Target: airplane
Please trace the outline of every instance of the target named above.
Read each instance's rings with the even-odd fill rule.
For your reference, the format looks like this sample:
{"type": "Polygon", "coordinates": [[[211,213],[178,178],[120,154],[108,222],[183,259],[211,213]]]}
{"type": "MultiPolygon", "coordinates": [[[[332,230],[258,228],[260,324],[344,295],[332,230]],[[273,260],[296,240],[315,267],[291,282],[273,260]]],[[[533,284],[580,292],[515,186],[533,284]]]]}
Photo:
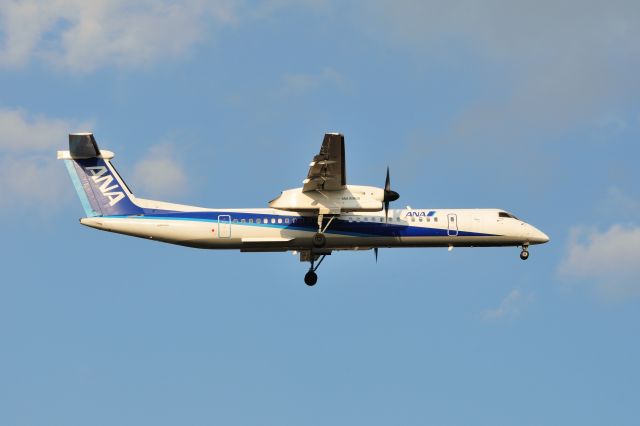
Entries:
{"type": "Polygon", "coordinates": [[[206,249],[235,249],[244,252],[293,252],[310,265],[303,281],[309,286],[315,285],[318,278],[316,272],[327,255],[344,250],[373,250],[377,261],[379,248],[412,247],[482,247],[512,246],[521,247],[520,258],[525,261],[529,256],[529,246],[549,242],[549,236],[503,209],[389,208],[390,203],[399,199],[399,194],[391,189],[388,166],[384,188],[347,184],[344,135],[337,133],[325,133],[319,154],[314,156],[302,187],[285,190],[268,204],[268,208],[240,208],[212,209],[145,199],[135,196],[112,164],[113,152],[99,149],[93,133],[71,133],[69,137],[69,151],[58,151],[57,158],[64,161],[86,215],[79,222],[91,228],[183,246],[206,249]]]}

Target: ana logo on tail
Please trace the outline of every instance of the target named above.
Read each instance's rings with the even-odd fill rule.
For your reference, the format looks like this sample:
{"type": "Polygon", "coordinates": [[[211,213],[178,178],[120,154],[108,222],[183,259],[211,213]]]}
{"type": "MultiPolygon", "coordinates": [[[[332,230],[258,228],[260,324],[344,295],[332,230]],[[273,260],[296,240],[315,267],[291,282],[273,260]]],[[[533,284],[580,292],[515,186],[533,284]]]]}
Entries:
{"type": "Polygon", "coordinates": [[[117,183],[111,186],[110,186],[114,180],[114,177],[110,174],[105,166],[97,166],[95,167],[86,167],[86,171],[90,174],[91,178],[98,187],[103,196],[107,197],[109,200],[109,205],[114,206],[126,196],[117,183]],[[117,189],[121,191],[113,191],[117,189]]]}

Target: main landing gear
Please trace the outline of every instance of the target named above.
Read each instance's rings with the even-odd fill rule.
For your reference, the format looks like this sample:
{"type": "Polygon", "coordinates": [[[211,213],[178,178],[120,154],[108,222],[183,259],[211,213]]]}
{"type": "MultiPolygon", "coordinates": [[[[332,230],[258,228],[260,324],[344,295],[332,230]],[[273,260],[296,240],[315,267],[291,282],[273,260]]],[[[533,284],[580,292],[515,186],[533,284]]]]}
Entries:
{"type": "Polygon", "coordinates": [[[325,232],[332,222],[336,217],[336,214],[332,214],[325,226],[324,223],[324,214],[319,213],[317,218],[318,230],[311,239],[312,249],[305,252],[305,254],[301,253],[301,261],[310,261],[310,266],[309,271],[305,274],[304,281],[309,286],[314,286],[317,282],[318,277],[317,276],[316,271],[326,256],[332,253],[330,249],[324,249],[327,243],[325,232]]]}
{"type": "Polygon", "coordinates": [[[317,258],[316,256],[312,254],[310,262],[310,269],[305,275],[304,279],[305,283],[309,286],[314,286],[317,282],[318,277],[315,271],[317,270],[324,259],[327,255],[321,255],[317,264],[314,266],[315,262],[317,258]]]}
{"type": "Polygon", "coordinates": [[[520,258],[523,260],[527,260],[529,257],[528,245],[523,245],[522,248],[522,250],[520,254],[520,258]]]}

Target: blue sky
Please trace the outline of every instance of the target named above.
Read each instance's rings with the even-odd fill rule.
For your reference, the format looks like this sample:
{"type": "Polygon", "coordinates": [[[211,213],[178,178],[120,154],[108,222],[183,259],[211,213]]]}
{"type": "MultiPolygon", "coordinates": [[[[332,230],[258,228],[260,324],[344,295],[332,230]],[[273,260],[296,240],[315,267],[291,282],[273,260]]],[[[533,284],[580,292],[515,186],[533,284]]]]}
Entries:
{"type": "Polygon", "coordinates": [[[0,162],[3,277],[0,284],[0,423],[9,425],[338,424],[636,424],[639,417],[640,195],[637,161],[640,130],[640,6],[627,1],[503,2],[367,1],[150,1],[0,1],[0,162]],[[248,254],[187,249],[95,231],[77,224],[83,210],[54,151],[66,148],[69,131],[93,130],[100,146],[116,152],[116,165],[137,195],[212,207],[263,207],[283,189],[299,186],[326,131],[341,131],[346,137],[349,182],[382,186],[387,164],[400,197],[395,207],[496,207],[508,209],[551,235],[550,244],[532,248],[528,262],[519,261],[517,248],[381,250],[377,265],[371,252],[337,253],[321,265],[319,285],[309,289],[301,282],[306,266],[289,254],[248,254]]]}

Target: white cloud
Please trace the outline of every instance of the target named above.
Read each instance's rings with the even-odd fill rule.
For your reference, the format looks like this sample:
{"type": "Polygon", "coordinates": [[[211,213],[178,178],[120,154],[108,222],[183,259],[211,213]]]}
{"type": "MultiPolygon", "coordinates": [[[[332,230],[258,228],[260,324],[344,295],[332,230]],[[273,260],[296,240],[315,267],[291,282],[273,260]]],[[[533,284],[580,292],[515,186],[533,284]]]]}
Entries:
{"type": "Polygon", "coordinates": [[[532,302],[533,295],[523,296],[520,290],[514,289],[503,299],[497,308],[484,311],[482,315],[483,319],[490,321],[495,321],[506,318],[512,318],[519,315],[522,305],[532,302]]]}
{"type": "Polygon", "coordinates": [[[65,146],[64,142],[68,133],[71,129],[71,123],[65,120],[59,119],[54,119],[42,116],[29,116],[26,111],[19,109],[0,109],[0,151],[11,152],[23,152],[27,151],[40,152],[47,150],[61,149],[65,146]]]}
{"type": "Polygon", "coordinates": [[[31,116],[21,109],[0,109],[0,181],[3,187],[3,195],[0,199],[0,205],[16,207],[22,205],[42,207],[42,211],[58,205],[57,200],[66,199],[65,195],[73,192],[64,167],[56,158],[56,150],[66,148],[68,132],[72,130],[90,128],[88,123],[81,124],[66,120],[49,118],[42,116],[31,116]]]}
{"type": "Polygon", "coordinates": [[[593,284],[598,294],[607,300],[617,300],[640,295],[640,227],[634,226],[626,226],[615,224],[608,231],[601,232],[593,229],[573,228],[566,255],[558,269],[559,275],[564,278],[593,284]]]}
{"type": "MultiPolygon", "coordinates": [[[[56,151],[67,149],[68,143],[67,134],[74,131],[86,131],[94,127],[89,123],[81,123],[73,121],[32,115],[21,109],[0,109],[0,179],[3,191],[0,201],[0,206],[37,206],[49,208],[59,206],[61,200],[66,203],[74,193],[69,177],[61,161],[56,160],[56,151]]],[[[156,196],[177,195],[183,193],[187,187],[187,179],[185,173],[173,154],[171,144],[160,144],[150,148],[148,155],[135,165],[133,180],[135,184],[133,188],[137,194],[156,196]]]]}
{"type": "MultiPolygon", "coordinates": [[[[7,207],[17,208],[21,206],[39,206],[41,212],[45,212],[58,205],[58,201],[66,198],[67,193],[72,193],[72,188],[63,165],[52,158],[41,155],[7,156],[0,154],[0,181],[3,187],[3,193],[0,199],[0,206],[3,206],[3,211],[7,207]]],[[[52,152],[49,156],[55,156],[52,152]]]]}
{"type": "Polygon", "coordinates": [[[184,193],[187,188],[187,179],[186,174],[173,152],[172,146],[168,144],[161,144],[151,147],[146,157],[139,161],[135,166],[134,171],[133,180],[135,187],[131,189],[143,198],[148,196],[155,197],[174,196],[184,193]]]}
{"type": "Polygon", "coordinates": [[[86,72],[105,65],[110,65],[131,67],[144,65],[161,57],[177,57],[189,50],[194,44],[204,41],[215,24],[230,23],[235,19],[234,1],[228,0],[207,1],[203,0],[142,0],[134,2],[123,0],[21,0],[17,1],[5,0],[0,5],[0,66],[22,66],[35,57],[76,72],[86,72]]]}
{"type": "Polygon", "coordinates": [[[455,56],[464,52],[466,59],[477,59],[477,76],[489,90],[473,97],[477,100],[465,108],[452,126],[449,139],[453,141],[463,139],[493,143],[536,138],[531,129],[559,132],[586,120],[595,126],[606,116],[617,120],[618,111],[640,96],[640,82],[636,77],[640,71],[640,3],[636,1],[571,0],[560,3],[552,1],[524,2],[462,0],[457,2],[410,0],[390,2],[373,0],[365,11],[365,17],[357,21],[359,26],[376,38],[381,38],[411,50],[427,61],[456,65],[455,56]]]}

